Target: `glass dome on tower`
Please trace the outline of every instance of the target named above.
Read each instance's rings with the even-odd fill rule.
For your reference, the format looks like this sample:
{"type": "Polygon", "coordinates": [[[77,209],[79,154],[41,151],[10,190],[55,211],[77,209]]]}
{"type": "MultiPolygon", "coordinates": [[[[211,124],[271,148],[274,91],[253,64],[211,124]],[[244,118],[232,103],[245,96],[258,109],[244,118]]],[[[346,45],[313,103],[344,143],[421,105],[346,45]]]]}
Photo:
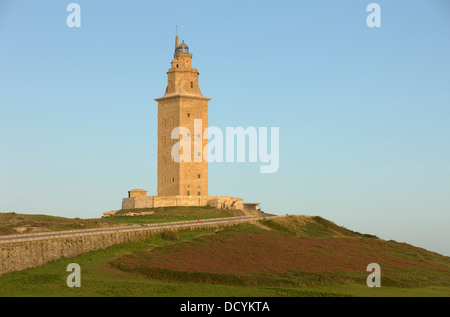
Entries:
{"type": "Polygon", "coordinates": [[[176,47],[175,52],[176,53],[189,53],[189,47],[184,43],[184,39],[180,45],[176,47]]]}

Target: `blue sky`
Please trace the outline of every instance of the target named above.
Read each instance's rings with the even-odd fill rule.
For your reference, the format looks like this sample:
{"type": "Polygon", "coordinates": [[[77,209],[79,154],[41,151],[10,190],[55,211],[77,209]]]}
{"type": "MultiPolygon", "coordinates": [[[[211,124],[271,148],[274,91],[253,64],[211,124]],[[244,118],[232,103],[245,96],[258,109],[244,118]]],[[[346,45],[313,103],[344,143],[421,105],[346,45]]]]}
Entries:
{"type": "Polygon", "coordinates": [[[143,188],[156,195],[156,142],[157,104],[154,100],[164,94],[174,47],[175,24],[193,54],[193,66],[201,72],[199,81],[203,96],[210,97],[209,124],[218,127],[280,127],[280,168],[276,174],[259,174],[260,163],[210,163],[209,194],[241,197],[250,202],[260,202],[263,210],[277,214],[298,214],[319,215],[353,230],[408,243],[450,256],[450,191],[450,1],[378,1],[381,7],[381,28],[369,28],[366,24],[368,1],[297,1],[127,1],[77,1],[81,8],[81,28],[69,28],[66,24],[68,1],[0,1],[0,212],[40,213],[69,217],[92,218],[121,207],[121,200],[131,188],[143,188]]]}

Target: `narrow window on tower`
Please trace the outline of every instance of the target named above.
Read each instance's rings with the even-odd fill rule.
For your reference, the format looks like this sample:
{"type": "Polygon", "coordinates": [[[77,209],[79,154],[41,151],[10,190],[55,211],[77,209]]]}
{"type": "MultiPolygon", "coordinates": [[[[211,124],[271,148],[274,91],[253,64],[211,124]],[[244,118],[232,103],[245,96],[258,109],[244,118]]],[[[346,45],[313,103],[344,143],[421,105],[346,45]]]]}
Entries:
{"type": "Polygon", "coordinates": [[[190,191],[187,191],[187,196],[190,196],[190,191]]]}
{"type": "Polygon", "coordinates": [[[191,88],[193,88],[193,82],[191,82],[191,88]]]}
{"type": "Polygon", "coordinates": [[[172,183],[174,183],[174,177],[172,175],[172,183]]]}
{"type": "Polygon", "coordinates": [[[190,113],[187,113],[187,117],[189,118],[190,117],[190,113]]]}
{"type": "Polygon", "coordinates": [[[200,179],[200,174],[198,174],[198,179],[200,179]]]}
{"type": "Polygon", "coordinates": [[[198,196],[200,196],[200,191],[198,191],[198,196]]]}
{"type": "Polygon", "coordinates": [[[177,63],[176,65],[177,69],[179,66],[177,63]]]}

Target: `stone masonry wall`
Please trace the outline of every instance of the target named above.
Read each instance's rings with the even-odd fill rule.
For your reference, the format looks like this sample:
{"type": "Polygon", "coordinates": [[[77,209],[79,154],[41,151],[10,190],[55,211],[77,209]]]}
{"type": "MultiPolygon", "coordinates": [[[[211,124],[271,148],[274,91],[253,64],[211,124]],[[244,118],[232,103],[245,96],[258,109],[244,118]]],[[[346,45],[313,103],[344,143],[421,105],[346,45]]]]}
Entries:
{"type": "Polygon", "coordinates": [[[122,205],[122,209],[129,209],[152,208],[164,207],[179,206],[217,206],[217,202],[218,198],[217,196],[148,196],[144,197],[123,198],[122,205]]]}

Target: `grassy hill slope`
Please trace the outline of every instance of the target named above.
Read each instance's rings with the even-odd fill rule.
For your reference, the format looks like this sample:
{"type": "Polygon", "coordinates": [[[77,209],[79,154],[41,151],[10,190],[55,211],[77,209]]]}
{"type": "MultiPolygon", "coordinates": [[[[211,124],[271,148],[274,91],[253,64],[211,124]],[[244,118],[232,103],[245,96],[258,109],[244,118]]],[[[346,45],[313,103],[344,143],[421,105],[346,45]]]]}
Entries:
{"type": "MultiPolygon", "coordinates": [[[[41,267],[0,276],[0,296],[313,296],[450,296],[450,258],[403,243],[381,240],[374,236],[362,234],[346,229],[320,217],[297,216],[262,220],[257,224],[244,224],[222,229],[206,229],[156,235],[145,241],[121,244],[99,251],[87,253],[70,259],[61,259],[41,267]],[[82,288],[69,288],[66,284],[67,273],[66,268],[69,263],[78,263],[82,269],[82,288]],[[366,279],[370,272],[366,272],[367,265],[374,262],[381,265],[381,288],[370,288],[366,286],[366,279]]],[[[113,219],[128,221],[133,218],[140,222],[145,220],[138,217],[117,217],[113,219]]],[[[177,214],[179,210],[165,211],[172,217],[185,217],[177,214]]],[[[161,213],[159,218],[152,221],[161,221],[164,217],[161,213]]],[[[210,216],[216,215],[214,210],[210,210],[210,216]]],[[[103,221],[112,219],[96,219],[103,221]]]]}
{"type": "Polygon", "coordinates": [[[360,234],[338,226],[320,217],[290,216],[290,217],[261,221],[259,226],[243,225],[222,230],[212,235],[203,236],[188,242],[175,244],[124,256],[112,261],[112,265],[122,270],[138,272],[159,280],[238,285],[260,285],[286,287],[298,287],[348,283],[353,284],[365,285],[368,274],[366,270],[368,264],[374,262],[380,264],[382,271],[382,282],[384,286],[403,287],[450,286],[450,258],[405,244],[389,241],[384,241],[373,236],[360,234]]]}

